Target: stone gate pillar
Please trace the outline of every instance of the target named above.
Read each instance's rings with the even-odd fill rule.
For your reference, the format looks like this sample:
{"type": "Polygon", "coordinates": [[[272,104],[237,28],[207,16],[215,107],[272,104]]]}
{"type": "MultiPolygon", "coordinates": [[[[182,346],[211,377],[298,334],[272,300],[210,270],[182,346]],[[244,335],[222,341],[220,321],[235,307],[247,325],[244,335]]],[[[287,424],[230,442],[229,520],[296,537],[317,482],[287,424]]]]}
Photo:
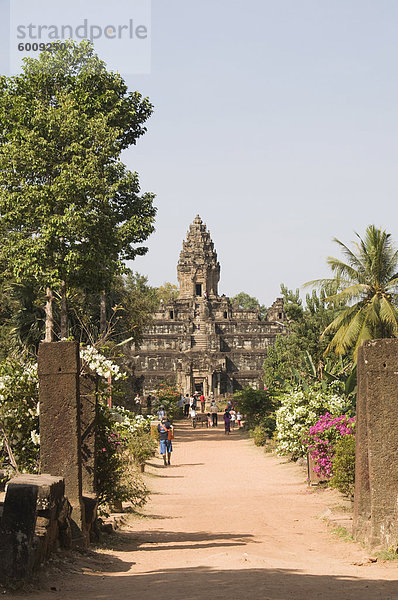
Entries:
{"type": "Polygon", "coordinates": [[[81,416],[80,412],[79,381],[80,365],[79,344],[75,342],[42,342],[39,347],[38,360],[39,393],[40,411],[40,437],[41,441],[40,456],[41,472],[64,478],[65,482],[65,493],[72,507],[72,543],[86,545],[86,534],[84,506],[82,498],[82,466],[80,422],[81,416]]]}
{"type": "Polygon", "coordinates": [[[398,547],[398,371],[398,339],[367,340],[359,350],[357,369],[358,378],[357,397],[356,470],[354,509],[354,535],[357,540],[361,540],[371,546],[398,547]]]}

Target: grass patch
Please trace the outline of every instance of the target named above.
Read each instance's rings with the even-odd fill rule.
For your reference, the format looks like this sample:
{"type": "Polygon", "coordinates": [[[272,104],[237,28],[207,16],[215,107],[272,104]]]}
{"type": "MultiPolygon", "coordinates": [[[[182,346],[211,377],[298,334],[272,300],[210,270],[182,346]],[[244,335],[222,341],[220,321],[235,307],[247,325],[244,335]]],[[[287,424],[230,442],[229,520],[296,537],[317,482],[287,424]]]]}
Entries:
{"type": "Polygon", "coordinates": [[[380,551],[375,553],[375,556],[381,560],[390,561],[398,560],[398,550],[393,547],[389,547],[388,549],[380,551]]]}
{"type": "Polygon", "coordinates": [[[339,526],[331,531],[332,534],[346,542],[353,542],[355,541],[353,537],[347,530],[347,529],[339,525],[339,526]]]}

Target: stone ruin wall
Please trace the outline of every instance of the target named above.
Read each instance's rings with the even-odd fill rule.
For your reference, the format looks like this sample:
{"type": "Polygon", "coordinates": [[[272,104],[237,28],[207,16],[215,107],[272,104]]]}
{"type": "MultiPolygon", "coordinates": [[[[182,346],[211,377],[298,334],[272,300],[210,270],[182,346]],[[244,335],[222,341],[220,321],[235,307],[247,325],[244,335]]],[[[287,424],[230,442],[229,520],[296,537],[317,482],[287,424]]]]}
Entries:
{"type": "Polygon", "coordinates": [[[357,368],[358,380],[357,403],[356,448],[355,492],[354,507],[354,537],[372,547],[377,547],[398,549],[398,433],[397,418],[398,396],[398,339],[367,340],[359,350],[357,368]]]}

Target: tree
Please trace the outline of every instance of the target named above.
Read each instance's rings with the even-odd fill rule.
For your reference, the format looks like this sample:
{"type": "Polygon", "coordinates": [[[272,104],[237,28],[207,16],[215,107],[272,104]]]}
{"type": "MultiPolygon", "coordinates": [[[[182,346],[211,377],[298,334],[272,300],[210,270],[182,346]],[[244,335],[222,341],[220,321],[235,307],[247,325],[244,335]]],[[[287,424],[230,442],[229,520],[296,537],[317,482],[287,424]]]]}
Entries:
{"type": "Polygon", "coordinates": [[[304,307],[298,290],[292,291],[282,284],[281,291],[283,297],[289,335],[285,336],[278,336],[274,344],[268,348],[267,355],[263,366],[265,383],[269,386],[291,384],[308,384],[325,379],[340,379],[340,373],[343,382],[351,370],[350,364],[340,365],[336,358],[325,364],[324,353],[331,337],[326,335],[321,341],[320,337],[325,329],[336,316],[336,307],[327,299],[328,291],[323,288],[318,295],[315,291],[306,295],[304,307]]]}
{"type": "Polygon", "coordinates": [[[267,313],[267,307],[264,305],[260,305],[259,301],[255,298],[244,292],[241,292],[231,298],[232,304],[237,306],[238,308],[246,310],[259,310],[259,315],[261,320],[265,320],[267,313]]]}
{"type": "Polygon", "coordinates": [[[159,296],[159,301],[163,301],[164,304],[167,304],[178,298],[179,294],[179,290],[176,285],[169,282],[164,282],[163,285],[159,286],[157,290],[158,298],[159,296]]]}
{"type": "Polygon", "coordinates": [[[67,289],[80,287],[99,292],[108,289],[115,275],[123,271],[123,262],[148,251],[140,245],[152,232],[155,213],[152,194],[140,194],[138,175],[129,171],[120,159],[120,153],[139,138],[146,131],[144,124],[152,112],[151,103],[137,92],[129,92],[120,75],[107,71],[104,63],[97,57],[88,41],[79,44],[70,41],[42,53],[38,59],[25,59],[22,74],[10,78],[0,77],[0,224],[2,235],[0,258],[7,266],[9,274],[22,284],[36,282],[47,293],[46,316],[46,339],[52,339],[54,290],[58,291],[61,301],[60,337],[67,335],[67,289]]]}
{"type": "Polygon", "coordinates": [[[257,425],[262,424],[269,427],[274,421],[273,414],[277,407],[278,401],[273,391],[269,390],[256,390],[250,387],[248,387],[234,394],[234,399],[239,410],[245,415],[246,425],[250,430],[257,425]]]}
{"type": "Polygon", "coordinates": [[[130,272],[123,277],[122,288],[120,292],[121,315],[116,329],[116,332],[121,340],[127,334],[132,337],[135,344],[139,346],[142,341],[142,337],[145,327],[151,323],[154,313],[158,307],[158,301],[157,289],[148,285],[148,278],[137,273],[130,272]]]}
{"type": "Polygon", "coordinates": [[[125,273],[116,277],[110,286],[107,296],[107,304],[105,313],[106,331],[104,332],[100,323],[100,314],[97,294],[87,291],[77,290],[70,295],[69,310],[70,329],[75,339],[79,339],[83,342],[92,344],[96,340],[101,339],[101,343],[108,346],[119,345],[128,340],[140,345],[144,328],[150,323],[158,305],[157,289],[148,285],[147,277],[127,269],[125,273]]]}
{"type": "Polygon", "coordinates": [[[314,285],[336,285],[337,292],[326,300],[339,305],[338,314],[324,330],[323,339],[329,334],[333,336],[325,351],[325,354],[347,355],[352,353],[355,363],[358,349],[365,340],[379,338],[398,337],[398,315],[397,304],[398,282],[398,252],[393,246],[390,233],[371,225],[366,230],[364,239],[357,234],[358,241],[354,243],[354,250],[349,249],[346,245],[336,238],[334,240],[342,250],[347,262],[330,256],[327,261],[335,277],[330,279],[308,282],[314,285]]]}
{"type": "Polygon", "coordinates": [[[45,316],[43,308],[43,299],[37,291],[37,286],[14,283],[7,284],[6,289],[8,296],[8,300],[10,304],[10,317],[7,322],[9,339],[17,351],[33,356],[37,354],[39,343],[43,336],[44,324],[45,316]]]}

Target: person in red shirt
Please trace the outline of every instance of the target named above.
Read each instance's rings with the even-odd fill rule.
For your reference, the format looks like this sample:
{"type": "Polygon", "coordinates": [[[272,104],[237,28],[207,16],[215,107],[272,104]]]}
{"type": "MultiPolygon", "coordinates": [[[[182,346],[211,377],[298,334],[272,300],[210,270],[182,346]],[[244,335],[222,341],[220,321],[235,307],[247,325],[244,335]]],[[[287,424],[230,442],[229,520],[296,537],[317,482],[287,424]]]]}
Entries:
{"type": "Polygon", "coordinates": [[[204,413],[205,411],[205,397],[202,392],[200,397],[201,407],[201,412],[204,413]]]}

